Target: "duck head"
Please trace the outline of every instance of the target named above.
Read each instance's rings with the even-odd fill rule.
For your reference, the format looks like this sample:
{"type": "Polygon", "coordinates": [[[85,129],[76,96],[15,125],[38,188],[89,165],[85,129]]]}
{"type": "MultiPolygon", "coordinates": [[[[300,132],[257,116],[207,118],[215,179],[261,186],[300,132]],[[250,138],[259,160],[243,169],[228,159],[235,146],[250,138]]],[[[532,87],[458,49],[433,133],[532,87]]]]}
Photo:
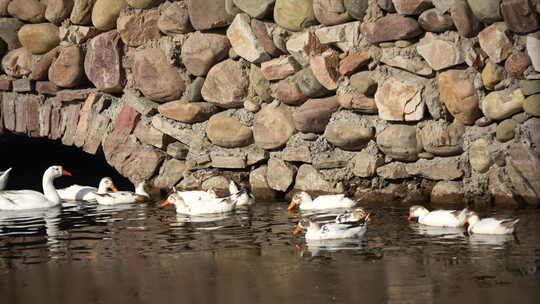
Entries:
{"type": "Polygon", "coordinates": [[[311,222],[310,221],[306,219],[303,219],[299,221],[297,225],[293,231],[293,235],[296,235],[300,233],[303,229],[307,229],[311,224],[311,222]]]}
{"type": "Polygon", "coordinates": [[[311,196],[306,192],[302,191],[294,194],[290,203],[287,209],[290,211],[301,205],[302,203],[307,201],[311,201],[311,196]]]}
{"type": "Polygon", "coordinates": [[[63,166],[55,165],[57,166],[53,166],[49,167],[46,171],[46,175],[47,174],[55,178],[62,176],[69,176],[73,175],[62,167],[63,166]]]}
{"type": "Polygon", "coordinates": [[[409,207],[409,215],[407,219],[410,221],[411,221],[415,218],[417,218],[421,216],[423,216],[429,213],[429,212],[425,207],[417,205],[416,205],[409,207]]]}
{"type": "Polygon", "coordinates": [[[118,190],[117,188],[110,177],[103,177],[100,182],[99,187],[100,188],[109,189],[113,192],[117,192],[118,190]]]}
{"type": "Polygon", "coordinates": [[[181,206],[185,205],[184,201],[183,200],[179,194],[175,192],[173,192],[168,196],[166,200],[163,201],[160,205],[160,207],[164,207],[170,204],[172,204],[176,206],[177,208],[180,204],[181,206]]]}
{"type": "Polygon", "coordinates": [[[472,211],[468,211],[467,214],[465,222],[465,225],[468,225],[468,229],[470,232],[471,227],[475,225],[478,221],[480,221],[479,215],[476,212],[472,211]]]}

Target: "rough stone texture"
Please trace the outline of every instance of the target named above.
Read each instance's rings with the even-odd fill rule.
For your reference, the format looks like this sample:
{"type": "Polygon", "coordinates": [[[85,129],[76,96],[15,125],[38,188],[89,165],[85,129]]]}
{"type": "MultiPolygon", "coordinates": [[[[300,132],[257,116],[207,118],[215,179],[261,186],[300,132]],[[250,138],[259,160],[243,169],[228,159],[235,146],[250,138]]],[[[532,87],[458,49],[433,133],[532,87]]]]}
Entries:
{"type": "Polygon", "coordinates": [[[133,133],[142,143],[148,144],[160,149],[163,149],[167,147],[167,145],[173,141],[171,137],[160,132],[156,129],[150,125],[140,120],[133,131],[133,133]]]}
{"type": "Polygon", "coordinates": [[[458,70],[450,70],[441,73],[438,77],[438,86],[441,93],[441,97],[444,104],[450,113],[458,120],[467,125],[472,125],[481,114],[480,110],[478,106],[479,101],[473,84],[464,73],[458,70]]]}
{"type": "Polygon", "coordinates": [[[469,162],[472,168],[476,171],[480,173],[484,173],[488,172],[488,171],[491,166],[493,162],[489,149],[489,142],[484,138],[480,138],[474,141],[469,149],[468,154],[469,162]]]}
{"type": "Polygon", "coordinates": [[[68,88],[72,88],[78,86],[81,82],[84,76],[84,56],[82,51],[79,46],[74,45],[63,49],[60,51],[58,57],[52,62],[48,74],[48,79],[59,87],[68,88]]]}
{"type": "Polygon", "coordinates": [[[94,85],[98,89],[105,92],[115,92],[119,91],[124,87],[125,77],[122,67],[122,59],[120,54],[121,46],[120,38],[118,32],[113,30],[99,35],[92,39],[87,45],[87,49],[84,64],[85,73],[88,78],[94,85]]]}
{"type": "Polygon", "coordinates": [[[368,8],[368,2],[370,1],[358,0],[343,0],[344,4],[345,7],[349,15],[353,18],[357,20],[363,20],[365,15],[366,15],[366,11],[368,8]]]}
{"type": "Polygon", "coordinates": [[[229,148],[233,148],[247,146],[253,142],[253,134],[251,129],[226,113],[211,116],[206,131],[208,137],[213,144],[223,147],[229,148]]]}
{"type": "Polygon", "coordinates": [[[267,23],[256,19],[251,19],[251,26],[252,30],[258,41],[262,46],[267,54],[273,57],[277,57],[284,53],[282,50],[276,46],[276,44],[273,39],[271,31],[275,30],[275,24],[271,23],[267,23]]]}
{"type": "Polygon", "coordinates": [[[313,0],[276,0],[274,7],[274,19],[277,24],[286,29],[293,31],[299,31],[307,27],[317,23],[313,9],[313,0]]]}
{"type": "Polygon", "coordinates": [[[167,35],[174,36],[184,34],[193,31],[193,28],[191,24],[189,19],[189,15],[187,6],[185,2],[165,2],[160,6],[159,11],[160,12],[157,24],[158,27],[161,32],[167,35]]]}
{"type": "Polygon", "coordinates": [[[203,97],[206,101],[221,107],[228,108],[241,107],[248,93],[248,76],[241,63],[229,59],[219,63],[212,67],[208,74],[201,91],[203,97]]]}
{"type": "Polygon", "coordinates": [[[271,14],[274,6],[275,0],[233,0],[233,4],[241,10],[249,15],[254,18],[259,18],[261,19],[271,14]]]}
{"type": "Polygon", "coordinates": [[[263,62],[260,69],[265,79],[270,80],[280,80],[292,75],[296,73],[300,68],[299,64],[295,61],[293,57],[289,56],[284,56],[269,61],[263,62]]]}
{"type": "Polygon", "coordinates": [[[526,34],[538,30],[540,27],[540,18],[534,11],[534,9],[531,5],[531,1],[527,0],[502,0],[501,7],[501,12],[506,24],[511,31],[521,34],[526,34]]]}
{"type": "Polygon", "coordinates": [[[515,130],[518,125],[518,124],[515,120],[511,119],[507,119],[500,122],[497,126],[496,133],[496,137],[497,141],[502,142],[506,142],[512,140],[514,137],[516,132],[515,130]]]}
{"type": "Polygon", "coordinates": [[[356,176],[363,177],[368,178],[366,177],[371,177],[375,175],[376,169],[384,164],[384,159],[378,153],[371,151],[364,151],[366,150],[360,152],[354,157],[353,162],[353,166],[352,173],[356,176]]]}
{"type": "Polygon", "coordinates": [[[504,72],[503,68],[496,64],[488,60],[485,65],[483,70],[482,71],[482,79],[483,83],[486,88],[486,89],[493,90],[498,83],[503,80],[504,76],[504,72]]]}
{"type": "Polygon", "coordinates": [[[338,101],[341,107],[346,109],[350,109],[357,112],[368,114],[376,114],[378,111],[374,98],[369,98],[359,93],[355,92],[349,92],[338,96],[338,101]]]}
{"type": "Polygon", "coordinates": [[[307,53],[314,54],[319,53],[327,49],[329,44],[335,45],[339,49],[344,52],[351,53],[357,51],[357,46],[362,43],[360,25],[361,27],[361,22],[349,22],[342,24],[333,26],[318,28],[320,29],[315,30],[315,35],[318,40],[319,46],[313,36],[310,36],[310,46],[311,50],[307,53]]]}
{"type": "Polygon", "coordinates": [[[524,73],[526,69],[530,66],[531,62],[529,57],[526,53],[522,52],[514,52],[508,56],[506,61],[505,64],[505,69],[507,72],[515,75],[518,76],[524,73]]]}
{"type": "Polygon", "coordinates": [[[93,25],[98,29],[103,31],[107,31],[115,28],[117,20],[121,10],[127,7],[127,3],[126,0],[96,0],[93,6],[92,11],[91,17],[93,25]]]}
{"type": "Polygon", "coordinates": [[[7,11],[11,16],[15,17],[20,20],[25,21],[32,23],[39,23],[45,21],[45,13],[46,5],[38,0],[19,0],[13,1],[13,0],[8,4],[7,11]]]}
{"type": "Polygon", "coordinates": [[[438,156],[447,156],[458,155],[463,152],[462,145],[462,137],[465,131],[465,127],[457,120],[450,124],[443,121],[429,121],[425,123],[420,131],[420,133],[424,150],[438,156]]]}
{"type": "Polygon", "coordinates": [[[317,79],[314,74],[310,67],[303,69],[287,79],[291,81],[297,86],[302,96],[309,97],[307,98],[315,97],[319,97],[327,94],[328,91],[325,88],[317,79]]]}
{"type": "Polygon", "coordinates": [[[133,76],[138,89],[147,97],[155,101],[160,102],[175,100],[180,98],[185,89],[184,81],[180,75],[179,71],[168,64],[165,55],[160,49],[154,48],[150,48],[137,52],[134,57],[133,76]]]}
{"type": "Polygon", "coordinates": [[[158,22],[159,14],[157,9],[152,9],[144,12],[122,16],[117,19],[117,29],[123,42],[127,45],[133,47],[137,47],[150,41],[159,39],[161,35],[158,26],[158,22]]]}
{"type": "Polygon", "coordinates": [[[342,75],[348,75],[354,72],[359,68],[364,66],[368,64],[368,63],[371,58],[370,54],[367,52],[360,52],[356,53],[350,54],[339,62],[339,73],[342,75]]]}
{"type": "Polygon", "coordinates": [[[482,104],[482,111],[485,116],[493,120],[502,120],[522,111],[523,111],[523,105],[525,98],[520,89],[512,90],[507,89],[507,90],[491,92],[483,99],[482,104]]]}
{"type": "Polygon", "coordinates": [[[418,159],[418,153],[422,150],[417,140],[416,130],[414,126],[400,125],[391,125],[377,135],[376,141],[379,148],[383,153],[393,159],[405,161],[414,161],[418,159]]]}
{"type": "Polygon", "coordinates": [[[467,38],[470,38],[475,36],[480,28],[480,24],[478,20],[473,13],[466,0],[453,0],[452,5],[451,3],[450,13],[454,23],[460,35],[467,38]]]}
{"type": "Polygon", "coordinates": [[[256,114],[253,126],[253,134],[256,145],[264,149],[276,149],[282,147],[295,132],[296,131],[293,118],[287,107],[278,103],[269,104],[256,114]]]}
{"type": "Polygon", "coordinates": [[[480,45],[493,62],[498,63],[506,59],[510,54],[513,48],[512,44],[509,39],[506,35],[507,27],[504,22],[500,22],[491,25],[480,32],[478,36],[480,45]]]}
{"type": "Polygon", "coordinates": [[[130,7],[142,9],[146,8],[150,8],[158,5],[165,0],[126,0],[126,1],[130,7]]]}
{"type": "Polygon", "coordinates": [[[396,79],[389,79],[382,84],[375,94],[375,101],[377,105],[379,116],[382,119],[394,121],[417,121],[423,118],[425,110],[425,106],[421,96],[422,88],[414,84],[400,81],[396,79]]]}
{"type": "Polygon", "coordinates": [[[317,99],[313,99],[309,100],[301,106],[299,108],[293,115],[295,125],[297,130],[306,133],[323,133],[329,121],[332,114],[339,109],[339,104],[336,97],[334,96],[329,98],[317,99]]]}
{"type": "Polygon", "coordinates": [[[475,16],[482,22],[486,24],[490,24],[494,23],[498,21],[502,21],[502,17],[500,8],[501,0],[484,0],[480,1],[476,0],[467,0],[469,6],[475,16]]]}
{"type": "Polygon", "coordinates": [[[301,146],[293,147],[287,146],[282,152],[281,158],[285,161],[296,162],[311,163],[312,159],[310,150],[308,146],[301,146]]]}
{"type": "Polygon", "coordinates": [[[437,204],[451,205],[460,204],[464,202],[465,197],[462,183],[455,181],[441,181],[436,183],[431,192],[430,199],[432,203],[437,204]]]}
{"type": "Polygon", "coordinates": [[[28,24],[21,27],[18,32],[19,41],[25,48],[33,54],[43,54],[49,51],[58,45],[60,41],[59,36],[58,27],[53,24],[49,23],[43,23],[41,24],[28,24]]]}
{"type": "Polygon", "coordinates": [[[406,168],[407,172],[411,175],[418,176],[428,179],[433,180],[455,180],[463,177],[464,173],[460,163],[455,159],[449,158],[442,160],[437,159],[429,160],[421,159],[414,163],[407,164],[406,168]]]}
{"type": "Polygon", "coordinates": [[[160,169],[157,177],[153,181],[154,186],[160,188],[170,188],[178,183],[183,177],[184,171],[186,170],[186,166],[185,161],[178,160],[173,158],[174,159],[169,159],[164,161],[160,169]]]}
{"type": "Polygon", "coordinates": [[[419,15],[425,10],[429,8],[433,7],[432,0],[393,0],[393,2],[395,9],[398,14],[407,15],[419,15]]]}
{"type": "Polygon", "coordinates": [[[75,44],[82,44],[92,38],[96,36],[99,32],[96,28],[88,26],[79,26],[73,25],[68,27],[60,27],[59,34],[61,41],[63,41],[75,44]]]}
{"type": "Polygon", "coordinates": [[[33,84],[32,80],[28,79],[17,79],[12,82],[13,91],[16,92],[31,92],[33,89],[33,84]]]}
{"type": "Polygon", "coordinates": [[[60,51],[60,49],[58,48],[54,48],[41,57],[38,62],[34,65],[32,71],[30,75],[30,78],[34,80],[47,80],[48,78],[48,71],[53,61],[57,58],[60,51]]]}
{"type": "Polygon", "coordinates": [[[540,203],[540,177],[538,173],[540,170],[540,162],[537,155],[534,155],[527,146],[521,143],[517,143],[510,146],[509,156],[506,161],[507,161],[508,174],[512,185],[515,190],[517,195],[529,205],[536,206],[540,203]]]}
{"type": "Polygon", "coordinates": [[[523,107],[524,110],[527,114],[535,116],[540,117],[540,94],[535,94],[537,95],[532,95],[526,98],[524,102],[523,107]]]}
{"type": "Polygon", "coordinates": [[[450,15],[441,13],[438,9],[433,8],[425,11],[419,16],[418,21],[422,29],[429,32],[434,32],[438,33],[443,32],[450,30],[455,27],[452,19],[450,15]]]}
{"type": "Polygon", "coordinates": [[[208,120],[208,119],[219,110],[215,105],[205,102],[186,103],[179,101],[172,101],[161,105],[158,108],[159,112],[166,117],[182,122],[191,124],[208,120]]]}
{"type": "Polygon", "coordinates": [[[250,23],[250,17],[246,14],[238,14],[228,28],[226,33],[234,51],[241,57],[253,63],[259,63],[270,59],[269,55],[265,51],[252,30],[250,23]]]}
{"type": "Polygon", "coordinates": [[[527,96],[532,95],[539,93],[540,93],[540,79],[536,79],[538,80],[522,80],[519,82],[519,86],[522,91],[523,94],[527,96]]]}
{"type": "Polygon", "coordinates": [[[343,0],[313,0],[313,8],[314,14],[317,20],[322,24],[327,25],[335,25],[344,23],[350,20],[351,18],[346,9],[343,0]]]}
{"type": "Polygon", "coordinates": [[[536,33],[527,35],[526,42],[527,51],[530,58],[533,66],[536,71],[540,72],[540,33],[538,32],[536,33]]]}
{"type": "Polygon", "coordinates": [[[406,171],[406,167],[405,163],[399,162],[393,162],[386,165],[377,168],[376,171],[377,175],[385,179],[393,180],[398,179],[405,179],[411,177],[411,175],[406,171]]]}
{"type": "Polygon", "coordinates": [[[372,43],[376,43],[413,38],[420,35],[422,31],[418,23],[415,19],[397,15],[388,15],[381,18],[374,22],[366,23],[362,24],[362,33],[367,40],[372,43]]]}
{"type": "Polygon", "coordinates": [[[353,126],[346,122],[341,122],[329,125],[328,126],[325,131],[324,136],[329,142],[338,147],[344,150],[358,151],[364,148],[370,140],[374,138],[374,130],[370,128],[359,127],[353,126]]]}
{"type": "Polygon", "coordinates": [[[204,30],[223,27],[231,23],[235,15],[231,15],[225,10],[226,0],[188,0],[188,10],[191,23],[196,30],[204,30]]]}
{"type": "Polygon", "coordinates": [[[420,41],[417,48],[418,53],[426,60],[430,67],[437,71],[460,64],[465,63],[465,57],[463,53],[462,48],[451,40],[440,37],[431,33],[427,33],[420,41]]]}
{"type": "Polygon", "coordinates": [[[281,159],[273,158],[268,160],[267,172],[266,179],[270,188],[279,191],[286,191],[291,185],[293,183],[296,171],[295,168],[289,165],[281,159]]]}
{"type": "Polygon", "coordinates": [[[73,10],[71,11],[70,20],[73,24],[80,25],[85,25],[90,24],[91,20],[92,10],[95,0],[74,0],[73,10]]]}
{"type": "Polygon", "coordinates": [[[294,189],[303,191],[323,193],[329,192],[330,193],[335,192],[335,189],[331,183],[324,179],[320,172],[313,166],[308,164],[304,164],[299,167],[296,177],[296,180],[294,185],[294,189]]]}
{"type": "Polygon", "coordinates": [[[17,33],[24,23],[15,18],[0,18],[0,39],[7,44],[7,50],[12,50],[21,47],[17,33]]]}
{"type": "Polygon", "coordinates": [[[212,167],[216,168],[235,169],[242,169],[246,168],[246,157],[244,156],[227,156],[217,155],[211,154],[212,167]]]}
{"type": "Polygon", "coordinates": [[[337,82],[340,76],[338,71],[339,65],[339,59],[338,54],[334,51],[325,51],[323,54],[315,56],[310,59],[310,67],[315,77],[320,84],[329,90],[336,90],[338,86],[337,82]]]}
{"type": "Polygon", "coordinates": [[[55,24],[59,24],[63,21],[69,17],[74,4],[74,0],[47,0],[47,4],[44,16],[50,22],[55,24]]]}
{"type": "Polygon", "coordinates": [[[3,70],[7,75],[15,77],[20,77],[28,75],[31,73],[31,65],[32,55],[27,49],[23,47],[11,51],[6,54],[2,59],[2,66],[3,70]]]}
{"type": "Polygon", "coordinates": [[[12,87],[12,81],[7,79],[0,79],[0,91],[11,91],[12,87]]]}
{"type": "Polygon", "coordinates": [[[198,76],[202,76],[206,75],[210,68],[222,59],[226,57],[231,46],[226,36],[212,33],[201,33],[197,32],[189,36],[189,37],[182,46],[182,60],[188,71],[192,74],[198,76]]]}
{"type": "Polygon", "coordinates": [[[363,71],[355,74],[350,77],[350,85],[354,88],[357,93],[367,96],[373,96],[377,89],[377,82],[373,78],[373,72],[369,71],[363,71]]]}
{"type": "Polygon", "coordinates": [[[267,166],[263,165],[251,171],[249,177],[249,185],[253,195],[255,196],[257,200],[261,199],[262,200],[274,200],[276,195],[274,191],[270,187],[268,183],[266,178],[267,172],[267,166]]]}

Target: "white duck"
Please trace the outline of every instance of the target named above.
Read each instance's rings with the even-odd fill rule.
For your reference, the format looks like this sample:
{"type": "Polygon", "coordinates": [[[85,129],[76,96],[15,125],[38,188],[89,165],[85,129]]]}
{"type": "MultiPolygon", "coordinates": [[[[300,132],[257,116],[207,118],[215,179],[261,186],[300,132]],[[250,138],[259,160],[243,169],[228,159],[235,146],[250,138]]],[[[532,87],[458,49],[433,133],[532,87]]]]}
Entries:
{"type": "Polygon", "coordinates": [[[209,189],[206,191],[200,190],[184,191],[180,191],[173,187],[173,193],[177,193],[185,202],[194,202],[202,200],[214,199],[217,198],[217,195],[213,189],[209,189]]]}
{"type": "Polygon", "coordinates": [[[414,218],[418,218],[418,223],[430,226],[445,227],[462,227],[464,226],[468,210],[466,208],[462,210],[440,210],[428,211],[425,207],[417,205],[409,207],[409,213],[408,220],[410,221],[414,218]]]}
{"type": "Polygon", "coordinates": [[[362,236],[366,233],[367,229],[367,223],[354,223],[346,224],[332,223],[322,224],[310,221],[306,219],[302,219],[295,228],[293,232],[294,235],[299,234],[303,229],[307,229],[305,236],[306,240],[321,240],[334,239],[357,238],[362,236]]]}
{"type": "Polygon", "coordinates": [[[236,206],[249,206],[254,204],[255,203],[255,199],[251,193],[248,190],[244,189],[245,190],[240,190],[237,185],[232,179],[229,184],[229,191],[232,197],[233,196],[236,200],[236,206]]]}
{"type": "Polygon", "coordinates": [[[122,204],[137,203],[144,202],[150,200],[150,196],[147,188],[148,186],[146,181],[144,181],[139,183],[135,189],[135,192],[129,191],[121,191],[105,193],[96,193],[96,199],[98,204],[105,205],[111,205],[122,204]]]}
{"type": "Polygon", "coordinates": [[[230,212],[234,210],[236,206],[236,201],[230,197],[220,198],[213,198],[203,199],[195,201],[186,201],[176,192],[171,193],[167,199],[160,204],[161,208],[171,204],[175,205],[177,213],[192,215],[223,213],[230,212]]]}
{"type": "Polygon", "coordinates": [[[65,188],[57,190],[59,195],[62,200],[92,201],[97,199],[96,193],[101,194],[107,193],[109,189],[114,192],[118,191],[111,178],[109,177],[103,177],[99,183],[98,188],[89,186],[83,186],[75,184],[65,188]]]}
{"type": "Polygon", "coordinates": [[[64,170],[62,166],[51,166],[43,173],[42,181],[43,193],[31,190],[22,190],[0,191],[0,209],[5,210],[21,210],[39,208],[46,208],[58,205],[62,202],[54,186],[53,181],[54,179],[63,175],[72,175],[68,171],[64,170]]]}
{"type": "Polygon", "coordinates": [[[519,219],[504,219],[500,220],[493,218],[486,218],[480,219],[478,215],[472,211],[468,213],[466,221],[469,225],[467,230],[469,234],[493,234],[497,235],[506,234],[511,234],[515,231],[515,226],[519,221],[519,219]]]}
{"type": "Polygon", "coordinates": [[[7,184],[9,177],[10,172],[12,168],[8,168],[8,169],[0,173],[0,190],[4,190],[7,184]]]}
{"type": "Polygon", "coordinates": [[[288,207],[290,211],[294,209],[298,206],[299,210],[316,210],[338,208],[349,208],[354,206],[357,202],[347,197],[343,194],[331,195],[324,195],[318,196],[314,201],[311,197],[307,192],[302,191],[295,194],[292,199],[288,207]]]}

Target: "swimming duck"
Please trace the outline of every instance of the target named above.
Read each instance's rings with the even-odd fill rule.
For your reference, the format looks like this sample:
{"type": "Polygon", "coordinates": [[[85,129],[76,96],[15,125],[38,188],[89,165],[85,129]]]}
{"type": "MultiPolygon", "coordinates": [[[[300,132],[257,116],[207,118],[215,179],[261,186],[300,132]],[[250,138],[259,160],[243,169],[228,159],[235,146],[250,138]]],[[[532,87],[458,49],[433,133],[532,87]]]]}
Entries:
{"type": "Polygon", "coordinates": [[[346,224],[344,223],[365,222],[371,222],[372,218],[368,212],[364,209],[360,207],[357,207],[350,211],[346,211],[336,216],[335,221],[337,223],[346,224]]]}
{"type": "Polygon", "coordinates": [[[0,172],[0,190],[4,190],[7,184],[9,177],[10,172],[12,168],[8,168],[8,169],[2,172],[0,172]]]}
{"type": "Polygon", "coordinates": [[[167,199],[160,204],[161,208],[171,204],[175,205],[177,213],[192,215],[223,213],[230,212],[234,210],[236,205],[236,201],[230,197],[220,198],[212,198],[202,199],[195,201],[186,201],[176,192],[171,193],[167,199]]]}
{"type": "Polygon", "coordinates": [[[506,234],[511,234],[515,231],[515,226],[519,221],[519,219],[503,219],[501,220],[493,218],[486,218],[480,219],[478,215],[474,211],[470,211],[467,216],[466,221],[469,225],[467,230],[469,234],[493,234],[497,235],[506,234]]]}
{"type": "Polygon", "coordinates": [[[135,189],[135,192],[129,191],[121,191],[105,193],[100,193],[94,192],[98,204],[105,205],[125,204],[132,203],[139,203],[144,202],[150,200],[150,196],[147,188],[148,186],[146,181],[144,181],[139,183],[135,189]]]}
{"type": "Polygon", "coordinates": [[[288,207],[288,210],[294,210],[297,206],[301,210],[316,210],[338,208],[349,208],[354,206],[357,202],[347,197],[343,194],[331,195],[324,195],[318,196],[314,201],[311,197],[307,192],[302,191],[295,194],[292,199],[288,207]]]}
{"type": "Polygon", "coordinates": [[[367,223],[350,223],[346,224],[334,223],[320,224],[306,219],[302,219],[295,228],[293,232],[294,235],[299,234],[303,229],[307,229],[305,236],[306,240],[318,240],[335,239],[356,238],[360,237],[366,233],[367,229],[367,223]]]}
{"type": "Polygon", "coordinates": [[[217,198],[217,195],[213,189],[211,188],[205,191],[201,190],[184,191],[180,191],[173,187],[173,193],[177,193],[185,202],[193,202],[201,200],[213,199],[217,198]]]}
{"type": "Polygon", "coordinates": [[[96,200],[96,193],[101,194],[107,193],[109,189],[114,192],[118,191],[111,178],[109,177],[103,177],[99,183],[98,188],[89,186],[83,186],[75,184],[65,188],[57,190],[59,195],[62,200],[68,200],[87,201],[96,200]]]}
{"type": "Polygon", "coordinates": [[[61,200],[53,183],[53,180],[64,175],[72,175],[68,171],[64,170],[62,166],[51,166],[43,173],[42,181],[43,193],[31,190],[20,190],[0,191],[0,209],[5,210],[21,210],[39,208],[46,208],[55,206],[60,204],[61,200]]]}
{"type": "Polygon", "coordinates": [[[231,195],[232,196],[236,198],[236,206],[249,206],[255,203],[255,199],[253,195],[246,189],[242,190],[239,189],[236,183],[232,180],[231,180],[229,184],[229,191],[231,195]]]}
{"type": "Polygon", "coordinates": [[[418,218],[418,222],[425,225],[443,227],[460,227],[464,226],[468,210],[466,208],[462,210],[440,210],[428,211],[425,207],[417,205],[409,207],[409,214],[408,219],[409,221],[414,218],[418,218]]]}

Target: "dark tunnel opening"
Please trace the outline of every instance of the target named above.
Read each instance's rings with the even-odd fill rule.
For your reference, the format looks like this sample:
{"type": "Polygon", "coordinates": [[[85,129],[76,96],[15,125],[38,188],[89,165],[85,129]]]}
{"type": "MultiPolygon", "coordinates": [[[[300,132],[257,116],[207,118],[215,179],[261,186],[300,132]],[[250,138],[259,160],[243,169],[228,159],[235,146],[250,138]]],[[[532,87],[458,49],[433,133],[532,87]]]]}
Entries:
{"type": "Polygon", "coordinates": [[[107,176],[111,177],[117,187],[121,190],[133,190],[134,186],[129,180],[121,175],[107,163],[103,154],[93,155],[86,153],[79,148],[64,145],[60,142],[44,138],[31,138],[6,132],[0,136],[0,171],[13,167],[6,189],[30,189],[42,192],[41,180],[44,172],[50,165],[62,165],[67,171],[71,172],[73,176],[64,176],[55,180],[54,184],[58,189],[74,184],[85,185],[97,187],[101,178],[107,176]]]}

